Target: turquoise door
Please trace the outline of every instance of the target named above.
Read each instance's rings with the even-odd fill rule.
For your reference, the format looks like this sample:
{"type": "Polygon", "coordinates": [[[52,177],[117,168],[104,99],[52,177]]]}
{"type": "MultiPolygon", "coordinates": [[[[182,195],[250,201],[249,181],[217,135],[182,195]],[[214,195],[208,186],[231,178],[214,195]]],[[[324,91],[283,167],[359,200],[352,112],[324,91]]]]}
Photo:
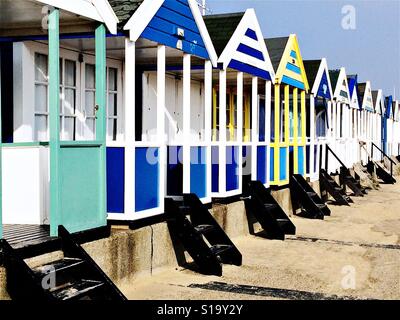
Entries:
{"type": "Polygon", "coordinates": [[[106,49],[105,26],[101,25],[97,27],[95,34],[96,50],[96,135],[94,141],[60,141],[59,128],[59,112],[60,108],[59,89],[60,68],[59,63],[59,10],[55,9],[49,14],[49,90],[50,134],[50,217],[51,235],[57,235],[59,225],[63,225],[71,232],[76,232],[103,226],[107,224],[106,207],[106,113],[106,49]]]}

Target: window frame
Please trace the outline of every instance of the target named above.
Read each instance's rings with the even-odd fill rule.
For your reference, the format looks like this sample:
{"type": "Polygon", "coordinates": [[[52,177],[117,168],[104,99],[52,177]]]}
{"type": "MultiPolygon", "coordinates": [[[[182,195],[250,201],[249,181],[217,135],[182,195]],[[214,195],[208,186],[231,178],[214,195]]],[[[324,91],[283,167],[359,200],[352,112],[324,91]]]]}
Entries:
{"type": "MultiPolygon", "coordinates": [[[[62,63],[62,72],[60,69],[60,139],[64,141],[83,141],[89,139],[85,139],[84,129],[85,115],[84,117],[85,105],[85,64],[90,64],[95,65],[95,59],[94,55],[85,53],[79,53],[75,48],[60,48],[60,60],[62,63]],[[65,101],[65,89],[75,89],[75,106],[73,115],[66,114],[65,101]],[[67,59],[75,63],[75,86],[70,86],[65,83],[65,66],[67,59]],[[66,140],[67,134],[65,130],[65,118],[75,118],[73,140],[66,140]]],[[[30,112],[29,117],[29,123],[24,123],[31,126],[32,132],[31,138],[25,138],[34,142],[49,142],[49,110],[48,89],[49,83],[36,80],[35,72],[36,66],[36,54],[44,55],[48,58],[48,44],[40,42],[28,41],[22,44],[27,49],[32,60],[29,68],[24,69],[23,81],[27,80],[26,84],[32,88],[33,99],[29,102],[24,101],[23,110],[30,112]],[[46,112],[37,110],[35,98],[36,98],[35,88],[38,84],[47,86],[47,108],[46,112]],[[46,116],[46,139],[37,139],[36,116],[46,116]],[[29,106],[24,104],[30,103],[29,106]]],[[[107,97],[106,101],[107,111],[107,143],[120,143],[124,138],[124,122],[123,71],[123,62],[117,59],[107,58],[107,97]],[[109,102],[108,98],[109,90],[109,68],[117,69],[117,90],[111,93],[117,95],[117,116],[109,117],[109,102]],[[116,141],[109,138],[108,131],[108,122],[109,118],[115,118],[117,121],[116,141]]]]}

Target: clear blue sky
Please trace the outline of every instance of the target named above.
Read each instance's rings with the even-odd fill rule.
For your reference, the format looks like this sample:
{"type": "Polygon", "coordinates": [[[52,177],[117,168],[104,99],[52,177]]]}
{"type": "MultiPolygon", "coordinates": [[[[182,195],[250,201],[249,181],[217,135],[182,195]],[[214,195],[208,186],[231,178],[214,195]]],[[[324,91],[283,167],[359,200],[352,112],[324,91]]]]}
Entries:
{"type": "Polygon", "coordinates": [[[302,55],[304,60],[327,57],[330,70],[344,66],[348,74],[358,73],[360,81],[370,80],[374,89],[383,89],[385,95],[393,94],[396,87],[396,98],[400,100],[400,0],[352,0],[345,1],[325,0],[225,0],[207,0],[207,6],[215,13],[238,12],[243,11],[248,8],[255,8],[265,38],[273,37],[286,36],[292,33],[297,34],[302,55]],[[346,5],[351,5],[355,8],[356,18],[356,30],[346,30],[342,28],[342,8],[346,5]]]}

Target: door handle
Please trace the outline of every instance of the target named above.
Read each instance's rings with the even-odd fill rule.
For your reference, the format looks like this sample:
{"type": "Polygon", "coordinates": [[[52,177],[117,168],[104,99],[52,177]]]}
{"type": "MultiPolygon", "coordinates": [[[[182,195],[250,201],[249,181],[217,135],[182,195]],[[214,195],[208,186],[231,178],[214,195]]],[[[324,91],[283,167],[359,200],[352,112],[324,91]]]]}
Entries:
{"type": "Polygon", "coordinates": [[[100,108],[99,105],[96,104],[94,110],[94,116],[96,120],[97,118],[97,112],[98,112],[100,108]]]}

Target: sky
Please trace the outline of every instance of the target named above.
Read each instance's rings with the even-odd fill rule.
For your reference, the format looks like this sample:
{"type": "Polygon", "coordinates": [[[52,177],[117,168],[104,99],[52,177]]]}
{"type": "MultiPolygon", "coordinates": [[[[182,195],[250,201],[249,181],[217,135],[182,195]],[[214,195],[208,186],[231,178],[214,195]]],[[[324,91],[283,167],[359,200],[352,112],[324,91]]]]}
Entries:
{"type": "Polygon", "coordinates": [[[356,0],[350,1],[322,0],[207,0],[207,6],[212,14],[232,12],[241,12],[249,8],[255,8],[263,34],[265,38],[285,36],[293,33],[297,35],[302,56],[304,60],[318,59],[322,57],[327,58],[329,69],[336,69],[345,66],[347,74],[358,74],[359,82],[371,81],[373,90],[383,89],[385,95],[396,94],[396,98],[400,100],[400,0],[356,0]]]}

